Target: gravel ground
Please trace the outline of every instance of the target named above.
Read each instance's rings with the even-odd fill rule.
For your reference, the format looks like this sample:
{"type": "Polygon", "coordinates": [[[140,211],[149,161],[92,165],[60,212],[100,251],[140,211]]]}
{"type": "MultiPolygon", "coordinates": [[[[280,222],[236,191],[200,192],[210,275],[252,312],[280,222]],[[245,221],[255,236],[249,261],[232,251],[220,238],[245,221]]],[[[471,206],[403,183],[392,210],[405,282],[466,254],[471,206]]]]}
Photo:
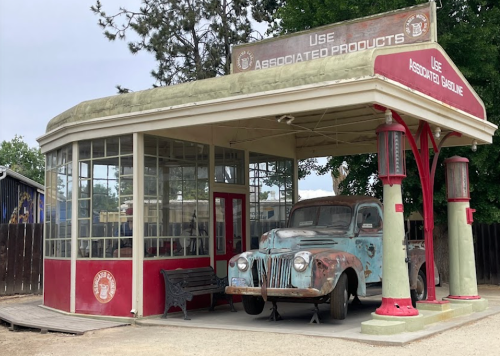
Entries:
{"type": "MultiPolygon", "coordinates": [[[[240,331],[184,328],[165,326],[157,327],[130,326],[89,332],[82,336],[75,336],[58,333],[41,334],[36,331],[27,331],[10,332],[5,324],[0,326],[0,354],[6,356],[29,355],[132,355],[136,356],[145,355],[239,355],[376,355],[393,356],[418,355],[460,356],[465,355],[500,355],[500,313],[468,325],[465,325],[401,347],[397,346],[384,347],[343,340],[320,337],[240,331]]],[[[486,286],[490,305],[500,305],[500,286],[486,286]]],[[[40,297],[26,297],[20,298],[0,299],[0,303],[15,303],[29,301],[40,297]]]]}

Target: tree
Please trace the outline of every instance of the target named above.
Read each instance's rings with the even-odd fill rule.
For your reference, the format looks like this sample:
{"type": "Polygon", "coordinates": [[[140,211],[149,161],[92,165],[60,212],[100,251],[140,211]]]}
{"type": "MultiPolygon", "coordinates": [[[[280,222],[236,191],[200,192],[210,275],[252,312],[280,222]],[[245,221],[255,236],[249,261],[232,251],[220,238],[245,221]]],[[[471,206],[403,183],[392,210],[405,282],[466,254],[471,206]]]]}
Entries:
{"type": "Polygon", "coordinates": [[[23,136],[14,135],[16,136],[10,141],[3,141],[0,145],[0,165],[4,166],[18,173],[43,185],[45,176],[45,157],[41,152],[40,148],[30,148],[23,140],[23,136]]]}
{"type": "Polygon", "coordinates": [[[119,211],[119,200],[114,187],[107,186],[104,184],[94,184],[92,188],[92,210],[98,212],[114,212],[119,211]]]}
{"type": "MultiPolygon", "coordinates": [[[[497,1],[472,1],[456,0],[447,2],[437,11],[438,21],[438,36],[439,42],[483,100],[485,104],[489,121],[500,125],[500,107],[497,102],[500,97],[500,6],[497,1]]],[[[477,210],[475,221],[487,223],[500,221],[500,185],[491,183],[500,181],[500,133],[497,129],[491,145],[479,146],[476,152],[472,152],[470,147],[446,148],[440,153],[435,185],[434,201],[436,222],[444,222],[446,218],[446,201],[443,162],[445,158],[457,155],[469,158],[470,187],[472,204],[477,210]]],[[[395,0],[378,1],[358,0],[286,0],[276,8],[267,9],[269,14],[273,13],[280,27],[270,28],[277,33],[288,33],[401,8],[418,4],[427,1],[395,0]]],[[[330,158],[326,166],[319,170],[324,174],[330,172],[335,177],[340,166],[346,162],[349,170],[347,177],[339,185],[343,194],[367,194],[382,197],[382,187],[374,177],[377,172],[376,154],[330,158]]],[[[410,151],[407,155],[407,177],[403,182],[403,198],[405,202],[405,214],[422,210],[421,188],[415,161],[410,151]]]]}
{"type": "Polygon", "coordinates": [[[125,40],[130,31],[137,36],[138,40],[129,42],[128,47],[133,54],[144,51],[154,54],[158,67],[150,72],[155,80],[154,86],[162,86],[208,78],[230,73],[231,61],[231,45],[249,42],[254,34],[248,15],[249,0],[143,0],[140,10],[132,11],[122,7],[115,15],[108,15],[103,9],[102,3],[98,0],[91,9],[99,18],[99,25],[105,30],[104,35],[111,41],[118,39],[125,40]]]}

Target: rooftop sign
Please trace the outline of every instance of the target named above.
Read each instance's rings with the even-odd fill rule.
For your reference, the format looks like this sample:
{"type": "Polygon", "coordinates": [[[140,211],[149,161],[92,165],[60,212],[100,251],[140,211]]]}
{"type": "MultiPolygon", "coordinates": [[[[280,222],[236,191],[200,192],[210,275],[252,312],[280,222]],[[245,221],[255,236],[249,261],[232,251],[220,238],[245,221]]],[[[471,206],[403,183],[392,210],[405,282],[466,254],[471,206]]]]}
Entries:
{"type": "Polygon", "coordinates": [[[233,73],[245,72],[292,64],[315,59],[361,51],[368,49],[423,42],[436,42],[435,2],[429,2],[422,5],[345,22],[334,24],[275,38],[233,47],[232,56],[233,73]]]}
{"type": "Polygon", "coordinates": [[[485,110],[481,101],[473,92],[461,76],[460,73],[448,59],[437,49],[426,49],[417,51],[403,52],[377,56],[374,65],[374,72],[405,85],[412,89],[416,90],[429,96],[443,103],[468,113],[478,118],[482,119],[486,119],[485,110]]]}

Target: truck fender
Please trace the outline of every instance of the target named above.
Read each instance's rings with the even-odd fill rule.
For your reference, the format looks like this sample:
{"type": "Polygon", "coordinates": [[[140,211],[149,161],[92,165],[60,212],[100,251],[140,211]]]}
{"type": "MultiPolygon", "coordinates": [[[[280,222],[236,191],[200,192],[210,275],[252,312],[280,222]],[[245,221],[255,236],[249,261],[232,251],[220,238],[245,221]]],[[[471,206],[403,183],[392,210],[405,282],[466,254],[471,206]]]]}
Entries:
{"type": "MultiPolygon", "coordinates": [[[[366,295],[366,287],[364,271],[361,261],[355,256],[346,252],[336,250],[321,252],[315,255],[313,260],[312,279],[312,286],[322,291],[325,296],[331,293],[335,287],[340,277],[344,272],[348,274],[349,285],[352,286],[357,282],[356,290],[356,294],[362,296],[366,295]]],[[[353,293],[352,289],[349,290],[353,293]]]]}

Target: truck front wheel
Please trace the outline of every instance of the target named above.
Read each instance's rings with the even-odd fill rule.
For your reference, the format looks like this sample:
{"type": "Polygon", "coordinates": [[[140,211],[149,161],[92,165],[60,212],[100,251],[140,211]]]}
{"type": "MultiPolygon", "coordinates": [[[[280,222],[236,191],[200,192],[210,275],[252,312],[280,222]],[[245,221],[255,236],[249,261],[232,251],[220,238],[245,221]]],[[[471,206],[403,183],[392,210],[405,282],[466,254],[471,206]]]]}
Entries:
{"type": "Polygon", "coordinates": [[[265,302],[262,297],[250,296],[244,295],[243,297],[242,295],[242,300],[245,312],[250,315],[256,315],[260,314],[263,310],[264,308],[265,302]]]}
{"type": "Polygon", "coordinates": [[[340,277],[335,287],[331,293],[330,302],[330,309],[331,315],[333,319],[342,320],[346,318],[347,313],[349,296],[348,291],[348,279],[345,273],[340,276],[340,277]]]}

